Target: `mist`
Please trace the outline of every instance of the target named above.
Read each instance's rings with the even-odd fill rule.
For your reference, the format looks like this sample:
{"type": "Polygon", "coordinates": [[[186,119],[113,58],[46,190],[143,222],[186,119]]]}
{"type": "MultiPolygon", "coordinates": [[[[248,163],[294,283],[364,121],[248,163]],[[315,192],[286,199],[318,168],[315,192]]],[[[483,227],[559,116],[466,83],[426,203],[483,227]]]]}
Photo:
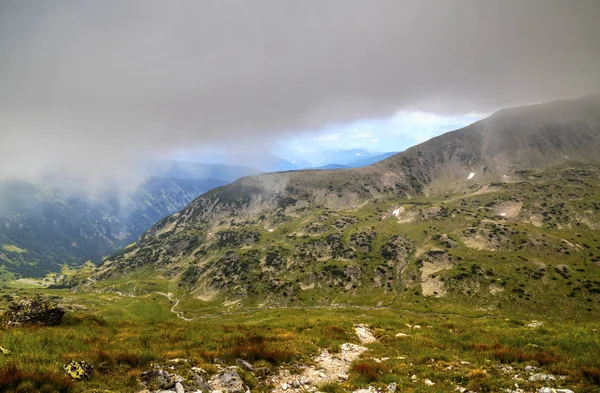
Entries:
{"type": "Polygon", "coordinates": [[[0,1],[0,134],[1,176],[37,179],[49,173],[63,175],[81,188],[110,182],[128,186],[140,180],[139,163],[180,149],[212,147],[234,151],[267,151],[276,141],[312,132],[329,124],[390,116],[406,108],[440,114],[479,112],[485,114],[504,107],[600,92],[600,22],[600,3],[594,0],[570,2],[558,0],[504,1],[363,1],[333,0],[316,3],[301,1],[181,1],[132,0],[125,2],[55,0],[51,2],[0,1]]]}

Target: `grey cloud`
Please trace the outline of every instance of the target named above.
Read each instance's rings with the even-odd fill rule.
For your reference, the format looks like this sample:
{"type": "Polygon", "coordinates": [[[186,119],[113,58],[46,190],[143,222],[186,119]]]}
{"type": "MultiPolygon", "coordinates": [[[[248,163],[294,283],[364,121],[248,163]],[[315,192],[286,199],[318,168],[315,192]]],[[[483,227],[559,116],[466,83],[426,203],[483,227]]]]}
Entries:
{"type": "Polygon", "coordinates": [[[100,177],[125,173],[136,159],[184,146],[210,144],[239,147],[254,141],[257,147],[265,140],[334,122],[389,115],[402,107],[446,113],[474,111],[487,112],[503,107],[585,94],[600,90],[600,3],[595,0],[560,0],[354,1],[350,0],[308,1],[204,1],[106,0],[68,1],[0,0],[0,152],[4,162],[1,174],[35,173],[43,166],[51,165],[100,177]]]}

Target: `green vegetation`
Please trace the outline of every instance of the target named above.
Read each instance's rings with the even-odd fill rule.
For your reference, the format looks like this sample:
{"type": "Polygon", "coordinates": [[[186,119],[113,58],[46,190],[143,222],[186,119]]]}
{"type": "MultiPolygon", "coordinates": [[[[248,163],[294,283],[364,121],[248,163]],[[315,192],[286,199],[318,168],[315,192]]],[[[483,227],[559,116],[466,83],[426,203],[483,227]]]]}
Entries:
{"type": "MultiPolygon", "coordinates": [[[[244,310],[216,313],[211,309],[188,308],[181,302],[177,309],[185,316],[198,315],[194,320],[184,321],[171,311],[174,301],[157,294],[131,297],[114,293],[73,293],[63,290],[42,290],[45,295],[59,297],[59,301],[70,309],[60,326],[4,328],[0,331],[0,346],[13,352],[0,358],[0,390],[29,392],[40,391],[79,392],[104,389],[116,392],[135,391],[138,387],[138,376],[153,363],[166,364],[170,359],[184,358],[210,372],[217,372],[214,363],[218,358],[226,364],[235,364],[235,359],[242,358],[265,370],[265,375],[255,377],[249,373],[241,374],[253,391],[269,392],[269,376],[277,374],[279,365],[310,364],[322,348],[337,352],[343,342],[359,342],[354,333],[353,323],[369,324],[378,340],[352,364],[348,381],[324,386],[322,391],[331,392],[349,391],[369,385],[379,387],[395,382],[401,392],[432,392],[451,391],[458,385],[480,391],[497,391],[514,386],[516,382],[523,388],[548,386],[548,382],[516,381],[512,377],[523,372],[525,366],[539,367],[541,372],[564,376],[553,386],[568,387],[576,391],[597,391],[597,380],[600,369],[598,323],[572,320],[544,320],[540,327],[527,327],[531,320],[507,318],[503,315],[487,316],[482,312],[474,312],[472,316],[403,309],[399,306],[390,308],[289,308],[244,310]],[[62,366],[71,360],[86,361],[95,367],[90,379],[74,382],[67,379],[62,366]],[[428,386],[411,381],[414,374],[419,381],[430,379],[436,385],[428,386]],[[509,373],[498,364],[514,367],[509,373]]],[[[31,291],[0,290],[0,297],[6,303],[16,293],[20,296],[31,296],[31,291]]]]}

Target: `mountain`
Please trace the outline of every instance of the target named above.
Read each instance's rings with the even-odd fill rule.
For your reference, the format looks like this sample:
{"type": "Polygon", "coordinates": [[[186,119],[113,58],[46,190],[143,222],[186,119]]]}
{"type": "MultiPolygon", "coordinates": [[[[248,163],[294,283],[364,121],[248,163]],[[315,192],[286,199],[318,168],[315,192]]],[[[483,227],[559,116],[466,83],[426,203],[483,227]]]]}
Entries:
{"type": "Polygon", "coordinates": [[[352,162],[370,159],[381,155],[381,152],[375,152],[365,149],[346,149],[342,150],[330,150],[319,152],[317,156],[312,158],[314,165],[312,166],[321,167],[331,164],[351,166],[352,162]]]}
{"type": "Polygon", "coordinates": [[[157,160],[146,165],[145,171],[151,176],[179,179],[217,179],[226,182],[232,182],[242,177],[260,173],[261,171],[255,168],[244,166],[183,161],[171,160],[157,160]]]}
{"type": "Polygon", "coordinates": [[[222,180],[155,178],[146,179],[131,195],[122,196],[120,192],[108,192],[101,197],[94,197],[80,193],[67,192],[18,180],[4,181],[0,186],[0,267],[5,271],[29,277],[43,276],[47,273],[60,271],[62,265],[77,265],[89,260],[100,262],[102,258],[131,242],[160,219],[179,210],[196,197],[206,191],[226,183],[222,180]]]}
{"type": "Polygon", "coordinates": [[[311,169],[326,170],[345,169],[351,168],[350,166],[338,164],[330,164],[320,167],[311,168],[311,169]]]}
{"type": "Polygon", "coordinates": [[[388,152],[386,153],[385,153],[366,158],[360,159],[353,161],[350,162],[346,165],[349,167],[361,167],[371,165],[390,157],[398,153],[399,152],[388,152]]]}
{"type": "Polygon", "coordinates": [[[78,286],[118,286],[120,276],[148,285],[158,276],[206,301],[240,301],[250,304],[384,304],[436,299],[467,307],[533,309],[553,306],[554,315],[576,309],[598,311],[600,302],[600,226],[600,96],[591,96],[503,110],[470,126],[439,136],[368,167],[353,169],[298,171],[251,176],[205,193],[176,214],[162,220],[140,237],[137,243],[106,259],[89,280],[78,286]]]}
{"type": "Polygon", "coordinates": [[[296,163],[282,158],[274,154],[263,152],[255,152],[250,150],[247,152],[238,152],[227,154],[205,154],[199,157],[194,158],[202,161],[202,165],[222,165],[247,169],[252,167],[250,175],[261,172],[269,172],[293,170],[301,168],[303,166],[301,162],[296,163]]]}

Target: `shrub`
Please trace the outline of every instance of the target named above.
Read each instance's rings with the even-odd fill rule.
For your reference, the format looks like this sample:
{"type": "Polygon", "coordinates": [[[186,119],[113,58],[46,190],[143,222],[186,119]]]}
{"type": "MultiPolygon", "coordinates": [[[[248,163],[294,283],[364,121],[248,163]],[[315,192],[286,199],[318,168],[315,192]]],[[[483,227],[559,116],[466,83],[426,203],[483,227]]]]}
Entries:
{"type": "Polygon", "coordinates": [[[589,381],[597,385],[600,385],[600,368],[596,368],[582,367],[581,370],[582,375],[589,381]]]}
{"type": "Polygon", "coordinates": [[[55,373],[35,371],[36,372],[27,371],[20,368],[14,363],[10,362],[0,366],[0,392],[7,392],[32,393],[48,393],[52,392],[67,393],[71,392],[74,385],[72,380],[65,375],[55,373]]]}
{"type": "Polygon", "coordinates": [[[380,376],[386,373],[390,372],[390,368],[384,364],[378,363],[372,363],[363,362],[353,365],[352,370],[358,374],[362,377],[368,382],[373,382],[378,380],[380,376]]]}

